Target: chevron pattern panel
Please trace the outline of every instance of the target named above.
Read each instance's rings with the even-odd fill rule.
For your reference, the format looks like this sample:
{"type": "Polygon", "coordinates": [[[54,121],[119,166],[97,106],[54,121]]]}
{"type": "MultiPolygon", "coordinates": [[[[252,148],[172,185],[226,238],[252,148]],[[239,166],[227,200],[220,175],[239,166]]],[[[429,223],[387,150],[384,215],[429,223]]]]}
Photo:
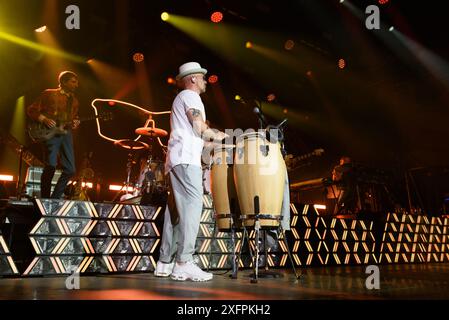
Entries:
{"type": "Polygon", "coordinates": [[[326,264],[374,264],[378,263],[375,248],[376,250],[376,244],[373,232],[373,222],[368,220],[348,219],[342,219],[332,218],[327,234],[325,243],[327,243],[326,247],[330,250],[331,258],[326,264]]]}
{"type": "Polygon", "coordinates": [[[430,221],[430,225],[428,242],[427,251],[427,262],[449,262],[449,218],[445,217],[432,217],[430,221]]]}
{"type": "Polygon", "coordinates": [[[378,259],[376,255],[376,244],[373,227],[373,222],[368,220],[354,219],[346,219],[334,218],[327,216],[322,216],[319,211],[313,205],[295,204],[291,203],[291,210],[292,217],[291,224],[291,232],[293,239],[291,238],[293,258],[297,266],[320,265],[363,264],[377,263],[378,259]]]}
{"type": "Polygon", "coordinates": [[[415,263],[438,262],[444,262],[449,261],[448,230],[449,222],[447,217],[429,217],[425,215],[415,214],[403,213],[388,213],[385,224],[380,253],[380,263],[415,263]]]}
{"type": "Polygon", "coordinates": [[[81,272],[81,270],[94,253],[88,240],[87,236],[95,222],[92,223],[94,217],[98,216],[94,208],[92,208],[89,202],[56,200],[44,199],[36,199],[36,205],[42,217],[30,232],[30,239],[36,254],[36,256],[32,261],[25,271],[23,275],[37,275],[70,274],[76,272],[81,272]]]}
{"type": "Polygon", "coordinates": [[[1,230],[0,232],[0,276],[10,276],[19,275],[18,269],[17,268],[11,256],[11,253],[2,235],[1,230]]]}
{"type": "Polygon", "coordinates": [[[292,249],[293,260],[297,266],[302,266],[326,264],[329,257],[329,246],[325,241],[327,225],[325,221],[320,215],[316,208],[312,205],[301,205],[292,203],[290,206],[291,208],[291,219],[292,249]]]}
{"type": "Polygon", "coordinates": [[[36,255],[24,273],[24,275],[42,275],[84,273],[99,273],[145,271],[154,270],[155,262],[153,255],[160,240],[160,232],[155,222],[162,208],[134,205],[110,204],[95,204],[90,202],[49,199],[36,199],[36,205],[42,216],[30,233],[30,239],[34,248],[36,255]]]}

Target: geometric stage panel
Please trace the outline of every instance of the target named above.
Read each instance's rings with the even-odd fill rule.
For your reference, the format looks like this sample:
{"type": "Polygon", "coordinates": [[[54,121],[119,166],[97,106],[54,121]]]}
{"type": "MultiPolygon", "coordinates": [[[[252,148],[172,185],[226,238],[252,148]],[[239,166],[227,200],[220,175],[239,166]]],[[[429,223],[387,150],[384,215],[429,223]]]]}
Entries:
{"type": "Polygon", "coordinates": [[[26,270],[23,275],[51,275],[81,273],[142,272],[154,270],[156,262],[154,256],[159,243],[161,234],[157,223],[162,207],[155,207],[125,204],[109,204],[53,199],[36,199],[36,206],[41,214],[41,218],[31,231],[29,237],[36,255],[26,270]]]}
{"type": "MultiPolygon", "coordinates": [[[[40,214],[28,235],[34,254],[22,275],[67,275],[77,271],[82,274],[93,273],[150,272],[154,270],[159,253],[163,221],[163,207],[49,199],[35,199],[34,208],[40,214]]],[[[291,230],[286,233],[294,264],[299,267],[328,265],[445,262],[449,261],[449,219],[445,217],[430,217],[422,214],[390,213],[384,219],[366,218],[341,219],[331,216],[324,216],[312,205],[291,203],[291,230]]],[[[204,194],[201,222],[197,239],[195,259],[202,268],[219,269],[231,269],[233,256],[231,233],[216,230],[212,197],[204,194]]],[[[284,241],[276,241],[272,232],[268,232],[266,242],[268,253],[265,257],[264,238],[259,241],[260,266],[291,268],[284,241]]],[[[250,243],[243,241],[242,232],[236,232],[234,241],[237,251],[241,252],[240,268],[252,268],[252,261],[249,253],[255,249],[255,230],[249,230],[250,243]]],[[[19,275],[4,237],[0,233],[0,275],[19,275]]]]}

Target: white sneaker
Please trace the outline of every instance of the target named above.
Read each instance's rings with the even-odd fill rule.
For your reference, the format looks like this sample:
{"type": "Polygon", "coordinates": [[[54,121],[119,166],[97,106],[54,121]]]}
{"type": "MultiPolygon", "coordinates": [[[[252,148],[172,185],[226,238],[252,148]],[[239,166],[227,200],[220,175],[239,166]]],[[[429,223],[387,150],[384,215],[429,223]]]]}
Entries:
{"type": "Polygon", "coordinates": [[[196,265],[194,261],[190,261],[183,264],[176,263],[174,267],[171,275],[171,279],[180,281],[191,280],[196,282],[203,281],[207,281],[212,280],[214,274],[205,272],[196,265]]]}
{"type": "Polygon", "coordinates": [[[160,261],[158,261],[156,267],[154,271],[154,275],[157,277],[169,277],[172,273],[174,267],[174,263],[164,263],[160,261]]]}

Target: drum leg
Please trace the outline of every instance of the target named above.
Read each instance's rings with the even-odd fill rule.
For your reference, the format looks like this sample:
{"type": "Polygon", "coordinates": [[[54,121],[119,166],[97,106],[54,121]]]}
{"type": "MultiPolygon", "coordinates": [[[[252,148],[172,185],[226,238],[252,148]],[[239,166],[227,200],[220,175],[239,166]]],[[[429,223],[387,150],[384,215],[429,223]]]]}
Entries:
{"type": "Polygon", "coordinates": [[[235,226],[233,220],[231,216],[231,240],[233,256],[232,257],[232,273],[231,278],[233,279],[237,279],[238,267],[238,260],[236,251],[235,238],[235,226]]]}
{"type": "MultiPolygon", "coordinates": [[[[249,243],[249,239],[247,239],[247,233],[246,228],[247,227],[243,226],[243,230],[241,244],[239,250],[238,250],[236,259],[237,261],[237,267],[239,263],[240,260],[241,262],[241,254],[243,250],[245,244],[245,240],[248,240],[248,244],[249,243]]],[[[252,258],[252,253],[250,250],[250,254],[252,258]]]]}
{"type": "Polygon", "coordinates": [[[280,224],[278,229],[275,233],[277,238],[278,243],[279,241],[279,234],[277,233],[282,233],[283,237],[284,244],[286,245],[287,250],[289,258],[290,261],[295,275],[295,283],[297,283],[301,276],[301,271],[297,272],[295,266],[294,262],[288,243],[286,236],[286,234],[282,227],[282,225],[280,224]]]}
{"type": "Polygon", "coordinates": [[[268,261],[268,255],[267,238],[267,230],[264,230],[263,233],[264,252],[265,254],[265,271],[267,271],[269,270],[268,261]]]}
{"type": "Polygon", "coordinates": [[[207,271],[208,273],[210,268],[211,262],[212,246],[214,242],[216,239],[216,235],[217,219],[214,219],[214,227],[211,241],[209,247],[209,257],[208,262],[207,271]]]}
{"type": "Polygon", "coordinates": [[[255,218],[255,256],[253,262],[253,279],[249,282],[253,283],[257,283],[258,282],[258,278],[259,258],[259,244],[260,226],[260,222],[257,214],[256,213],[255,218]]]}
{"type": "Polygon", "coordinates": [[[254,216],[255,222],[254,220],[255,236],[255,258],[253,261],[253,270],[254,268],[253,279],[249,282],[253,283],[257,283],[258,281],[258,273],[259,245],[260,226],[259,215],[260,211],[259,200],[259,196],[255,196],[254,199],[254,216]]]}
{"type": "Polygon", "coordinates": [[[247,236],[246,232],[246,228],[247,227],[243,226],[243,230],[241,244],[239,250],[238,249],[237,261],[238,263],[241,259],[241,253],[243,250],[243,249],[245,242],[246,236],[247,236]]]}
{"type": "MultiPolygon", "coordinates": [[[[243,220],[243,229],[242,240],[237,260],[240,261],[242,252],[245,244],[245,239],[247,242],[250,255],[250,260],[254,262],[254,258],[253,251],[252,253],[250,242],[249,235],[243,220]]],[[[238,266],[238,263],[237,264],[238,266]]]]}
{"type": "MultiPolygon", "coordinates": [[[[262,233],[263,231],[263,241],[265,257],[265,270],[258,273],[258,278],[280,278],[284,276],[281,273],[269,270],[269,261],[268,256],[269,258],[268,247],[268,240],[267,242],[268,234],[269,230],[261,230],[262,233]]],[[[274,240],[279,244],[279,240],[275,230],[275,235],[274,240]]]]}

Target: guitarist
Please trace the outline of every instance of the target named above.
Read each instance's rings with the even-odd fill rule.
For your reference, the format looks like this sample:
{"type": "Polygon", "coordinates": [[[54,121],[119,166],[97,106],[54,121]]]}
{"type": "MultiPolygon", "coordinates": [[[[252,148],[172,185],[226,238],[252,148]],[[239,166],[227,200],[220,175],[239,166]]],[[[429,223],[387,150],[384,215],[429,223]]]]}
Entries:
{"type": "Polygon", "coordinates": [[[75,173],[75,160],[72,135],[72,129],[76,129],[80,123],[78,115],[79,103],[75,96],[75,92],[78,87],[78,76],[74,73],[70,71],[64,71],[59,74],[58,80],[59,82],[59,88],[45,90],[34,103],[27,108],[27,114],[32,120],[37,121],[49,128],[55,128],[70,122],[70,125],[64,127],[65,133],[58,134],[44,142],[46,149],[45,165],[41,179],[41,198],[62,198],[66,187],[70,179],[75,173]],[[56,169],[58,156],[60,156],[60,160],[63,171],[56,185],[51,195],[51,183],[56,169]]]}

